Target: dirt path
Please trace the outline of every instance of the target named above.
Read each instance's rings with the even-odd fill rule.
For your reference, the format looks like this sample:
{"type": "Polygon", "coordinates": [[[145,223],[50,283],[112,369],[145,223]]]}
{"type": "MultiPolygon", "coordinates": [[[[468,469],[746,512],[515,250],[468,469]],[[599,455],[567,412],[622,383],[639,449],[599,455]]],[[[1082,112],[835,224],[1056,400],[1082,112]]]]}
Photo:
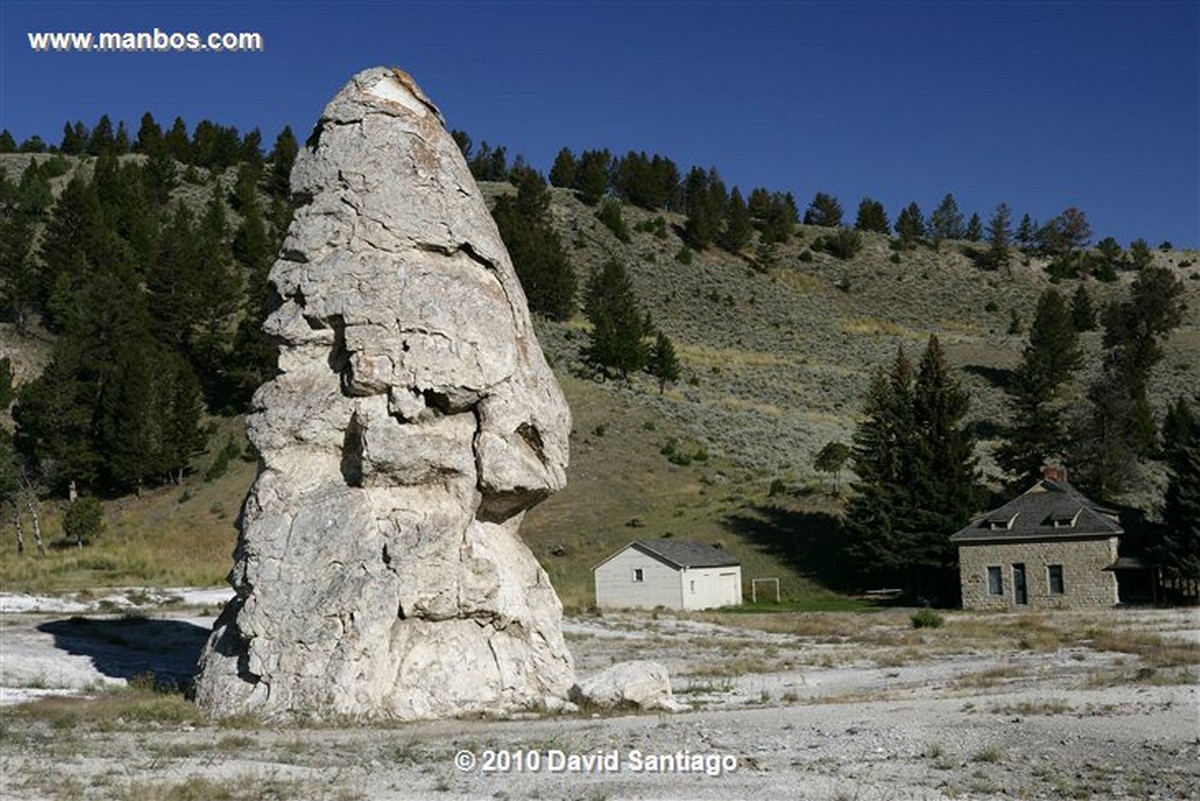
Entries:
{"type": "MultiPolygon", "coordinates": [[[[162,695],[161,707],[116,703],[59,700],[0,708],[0,799],[113,798],[125,799],[262,798],[347,799],[470,798],[687,799],[1200,798],[1200,699],[1195,649],[1200,620],[1188,612],[1111,610],[1090,615],[1067,613],[1038,617],[949,615],[943,629],[913,631],[903,613],[743,618],[745,623],[616,614],[566,621],[567,637],[584,675],[623,658],[657,659],[671,668],[676,696],[695,710],[673,715],[570,716],[501,721],[463,720],[396,725],[319,727],[203,724],[178,696],[162,695]]],[[[210,599],[122,614],[98,614],[99,606],[51,610],[36,603],[0,616],[0,696],[6,703],[45,694],[75,695],[125,683],[149,671],[166,681],[185,677],[212,621],[210,599]]]]}

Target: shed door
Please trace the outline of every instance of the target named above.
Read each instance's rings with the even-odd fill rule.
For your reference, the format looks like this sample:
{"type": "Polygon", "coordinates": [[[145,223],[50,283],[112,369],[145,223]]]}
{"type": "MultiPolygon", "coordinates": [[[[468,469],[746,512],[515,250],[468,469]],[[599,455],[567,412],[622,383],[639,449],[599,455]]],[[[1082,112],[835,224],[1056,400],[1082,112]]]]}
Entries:
{"type": "Polygon", "coordinates": [[[1026,572],[1024,563],[1013,564],[1014,601],[1018,605],[1027,605],[1027,600],[1026,572]]]}

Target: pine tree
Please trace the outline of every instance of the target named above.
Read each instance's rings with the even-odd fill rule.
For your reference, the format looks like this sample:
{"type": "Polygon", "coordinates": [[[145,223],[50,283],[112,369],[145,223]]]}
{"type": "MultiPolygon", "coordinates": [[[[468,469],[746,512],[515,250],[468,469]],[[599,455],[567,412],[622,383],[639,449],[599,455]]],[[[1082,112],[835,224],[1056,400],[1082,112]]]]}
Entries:
{"type": "Polygon", "coordinates": [[[983,235],[983,228],[981,220],[978,213],[973,213],[967,225],[965,237],[969,242],[977,242],[981,240],[983,235]]]}
{"type": "Polygon", "coordinates": [[[902,349],[898,349],[891,371],[876,370],[864,402],[863,417],[853,436],[853,468],[858,477],[846,513],[847,550],[863,581],[891,583],[903,579],[904,565],[901,540],[908,521],[914,516],[913,498],[908,488],[913,469],[912,456],[915,452],[917,432],[913,412],[913,368],[902,349]]]}
{"type": "Polygon", "coordinates": [[[187,164],[192,164],[192,154],[190,138],[187,127],[183,119],[177,115],[174,121],[172,127],[164,136],[164,145],[168,153],[175,161],[187,164]]]}
{"type": "Polygon", "coordinates": [[[491,212],[508,250],[532,311],[554,320],[564,321],[570,318],[575,308],[576,278],[573,266],[556,232],[550,224],[548,214],[550,200],[548,191],[540,176],[531,169],[519,174],[517,195],[498,198],[491,212]]]}
{"type": "Polygon", "coordinates": [[[87,143],[86,150],[88,154],[96,156],[110,152],[114,142],[114,131],[111,120],[108,115],[104,114],[93,129],[87,143]]]}
{"type": "Polygon", "coordinates": [[[271,170],[269,184],[269,191],[276,196],[286,200],[290,195],[290,175],[299,151],[299,145],[290,127],[286,125],[277,137],[269,159],[271,163],[271,170]]]}
{"type": "Polygon", "coordinates": [[[64,126],[63,136],[59,148],[61,152],[67,155],[83,155],[88,146],[89,132],[82,121],[78,121],[73,125],[67,122],[64,126]]]}
{"type": "Polygon", "coordinates": [[[899,237],[901,244],[905,247],[911,247],[926,236],[926,227],[922,211],[916,202],[911,202],[900,212],[895,225],[895,230],[899,237]]]}
{"type": "Polygon", "coordinates": [[[135,151],[149,156],[164,147],[163,132],[151,113],[147,110],[141,118],[140,124],[134,147],[135,151]]]}
{"type": "Polygon", "coordinates": [[[858,209],[855,225],[856,230],[885,234],[889,233],[890,227],[883,204],[869,197],[864,197],[860,202],[858,209]]]}
{"type": "Polygon", "coordinates": [[[654,343],[650,350],[646,370],[659,381],[660,396],[664,393],[666,384],[678,381],[681,373],[679,361],[672,341],[663,332],[658,332],[654,343]]]}
{"type": "Polygon", "coordinates": [[[612,163],[612,156],[608,149],[602,150],[587,150],[582,152],[576,175],[576,188],[579,193],[580,200],[587,205],[596,205],[607,191],[609,183],[609,176],[612,163]]]}
{"type": "Polygon", "coordinates": [[[951,374],[937,336],[931,336],[919,365],[913,393],[913,417],[916,428],[915,462],[910,490],[915,496],[913,518],[905,523],[910,528],[903,541],[911,591],[919,597],[939,599],[942,604],[956,604],[958,596],[957,550],[950,542],[950,536],[965,525],[980,508],[983,496],[974,450],[974,439],[963,421],[969,409],[969,396],[951,374]]]}
{"type": "Polygon", "coordinates": [[[585,359],[609,376],[611,370],[623,379],[631,372],[643,369],[648,362],[649,352],[645,339],[652,329],[646,314],[640,307],[624,264],[616,260],[609,260],[590,277],[586,295],[585,312],[593,327],[584,354],[585,359]]]}
{"type": "Polygon", "coordinates": [[[742,250],[750,241],[753,231],[752,222],[749,211],[738,188],[734,187],[730,195],[724,211],[724,230],[721,235],[721,245],[728,251],[735,254],[742,250]]]}
{"type": "Polygon", "coordinates": [[[823,192],[817,192],[805,213],[804,224],[831,227],[841,226],[843,213],[841,205],[836,198],[823,192]]]}
{"type": "Polygon", "coordinates": [[[1080,283],[1072,298],[1071,305],[1071,315],[1073,327],[1080,333],[1095,330],[1097,326],[1097,316],[1091,297],[1084,284],[1080,283]]]}
{"type": "Polygon", "coordinates": [[[1153,254],[1148,244],[1145,239],[1139,238],[1131,243],[1129,247],[1129,258],[1132,268],[1139,271],[1151,265],[1153,261],[1153,254]]]}
{"type": "Polygon", "coordinates": [[[0,154],[7,154],[17,152],[17,144],[11,132],[7,128],[0,131],[0,154]]]}
{"type": "Polygon", "coordinates": [[[867,394],[863,421],[854,434],[853,461],[859,479],[847,508],[848,550],[863,580],[902,583],[909,593],[950,603],[956,596],[955,552],[949,541],[950,535],[967,523],[982,499],[973,452],[974,443],[963,421],[968,409],[968,396],[950,374],[937,337],[931,337],[916,374],[901,348],[889,374],[878,370],[867,394]]]}
{"type": "Polygon", "coordinates": [[[1161,567],[1165,578],[1186,597],[1193,599],[1200,595],[1200,424],[1187,401],[1181,397],[1169,409],[1163,428],[1164,451],[1169,480],[1162,512],[1163,521],[1160,534],[1151,545],[1151,555],[1161,567]]]}
{"type": "Polygon", "coordinates": [[[966,231],[963,218],[953,194],[948,192],[930,217],[929,234],[935,241],[948,240],[958,240],[963,239],[966,231]]]}
{"type": "Polygon", "coordinates": [[[1063,459],[1069,451],[1070,441],[1066,417],[1069,407],[1071,382],[1082,361],[1077,331],[1065,302],[1057,290],[1050,288],[1040,296],[1022,361],[1006,389],[1012,423],[1007,432],[1006,442],[997,450],[997,462],[1010,475],[1009,489],[1022,490],[1040,477],[1042,467],[1049,462],[1063,459]]]}
{"type": "Polygon", "coordinates": [[[1076,460],[1082,467],[1083,483],[1101,497],[1123,490],[1136,474],[1138,459],[1157,456],[1158,440],[1148,394],[1149,382],[1154,369],[1164,356],[1163,342],[1183,320],[1183,284],[1168,267],[1146,267],[1132,283],[1130,299],[1109,305],[1103,314],[1105,356],[1101,373],[1089,391],[1091,409],[1078,435],[1079,451],[1076,460]]]}
{"type": "Polygon", "coordinates": [[[578,167],[577,160],[569,148],[564,147],[559,151],[549,174],[550,183],[556,187],[571,188],[575,184],[578,167]]]}
{"type": "Polygon", "coordinates": [[[1012,240],[1011,213],[1007,205],[1002,202],[996,207],[988,226],[988,239],[989,243],[988,262],[993,269],[1006,269],[1010,264],[1011,257],[1010,250],[1012,240]]]}
{"type": "Polygon", "coordinates": [[[1027,249],[1033,243],[1035,236],[1035,224],[1029,214],[1025,213],[1021,219],[1016,232],[1016,240],[1019,246],[1023,249],[1027,249]]]}
{"type": "Polygon", "coordinates": [[[714,242],[719,234],[722,214],[726,201],[725,188],[714,167],[707,172],[698,167],[693,167],[686,178],[684,185],[685,208],[687,216],[684,238],[693,249],[702,250],[714,242]]]}

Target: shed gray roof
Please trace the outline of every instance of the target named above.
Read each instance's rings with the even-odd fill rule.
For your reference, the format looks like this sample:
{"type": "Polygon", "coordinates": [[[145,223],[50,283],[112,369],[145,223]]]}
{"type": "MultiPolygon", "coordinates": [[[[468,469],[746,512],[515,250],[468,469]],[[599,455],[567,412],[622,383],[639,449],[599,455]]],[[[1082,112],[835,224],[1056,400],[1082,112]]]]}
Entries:
{"type": "Polygon", "coordinates": [[[692,568],[738,566],[740,562],[725,550],[706,544],[693,541],[673,539],[635,541],[629,546],[658,559],[677,569],[692,568]]]}
{"type": "Polygon", "coordinates": [[[1027,491],[1000,507],[976,518],[972,523],[952,536],[951,541],[957,543],[1012,541],[1032,541],[1048,539],[1070,539],[1114,536],[1123,533],[1114,511],[1101,506],[1083,495],[1067,482],[1042,479],[1027,491]]]}

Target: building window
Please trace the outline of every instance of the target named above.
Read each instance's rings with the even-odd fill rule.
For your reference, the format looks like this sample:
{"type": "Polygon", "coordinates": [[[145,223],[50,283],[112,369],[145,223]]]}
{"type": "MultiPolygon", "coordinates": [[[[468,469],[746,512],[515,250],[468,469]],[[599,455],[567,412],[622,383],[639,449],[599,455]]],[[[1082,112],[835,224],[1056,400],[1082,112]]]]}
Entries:
{"type": "Polygon", "coordinates": [[[1004,595],[1002,567],[998,566],[989,566],[987,569],[988,587],[988,591],[990,595],[1004,595]]]}
{"type": "Polygon", "coordinates": [[[1063,569],[1062,565],[1048,565],[1048,572],[1049,593],[1052,595],[1060,595],[1064,594],[1064,584],[1063,569]]]}
{"type": "Polygon", "coordinates": [[[643,569],[639,568],[633,568],[633,582],[640,583],[644,581],[643,569]]]}
{"type": "Polygon", "coordinates": [[[690,592],[695,593],[696,589],[695,588],[695,581],[693,580],[691,581],[690,582],[690,592]]]}

